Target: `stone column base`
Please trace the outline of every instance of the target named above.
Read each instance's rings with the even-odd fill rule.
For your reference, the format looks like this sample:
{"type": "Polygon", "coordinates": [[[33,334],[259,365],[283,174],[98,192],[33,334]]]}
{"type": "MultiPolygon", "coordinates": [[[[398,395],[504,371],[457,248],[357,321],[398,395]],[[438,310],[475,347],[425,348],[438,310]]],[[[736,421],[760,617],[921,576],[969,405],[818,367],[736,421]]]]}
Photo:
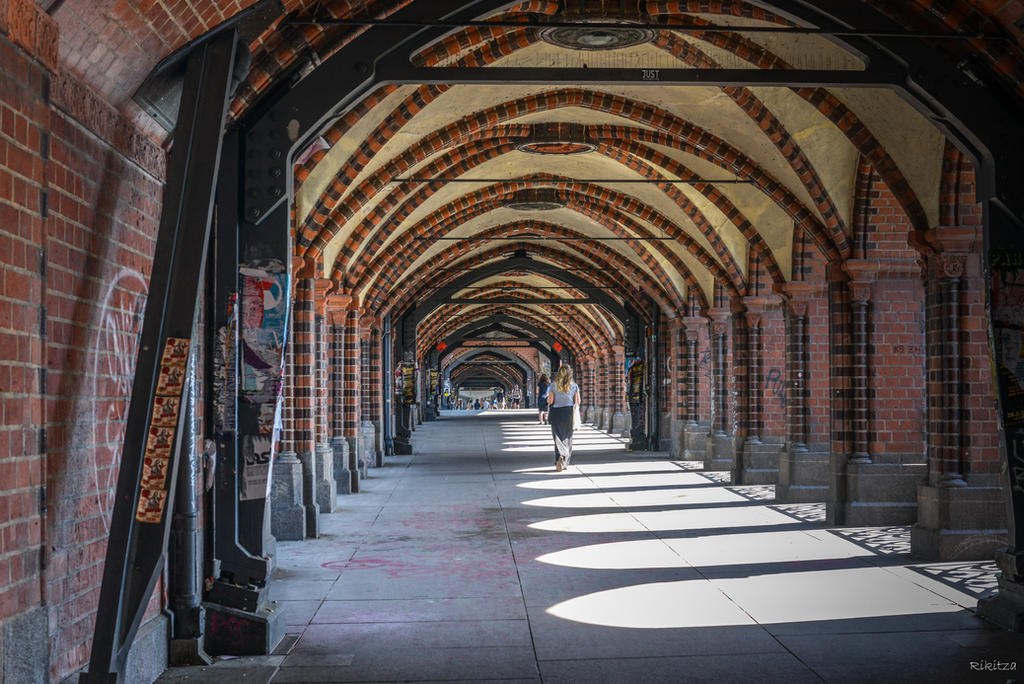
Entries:
{"type": "Polygon", "coordinates": [[[839,479],[845,462],[845,478],[837,483],[826,505],[826,520],[831,524],[862,526],[912,525],[918,518],[917,487],[927,475],[927,465],[923,463],[902,463],[901,456],[879,456],[871,463],[848,462],[846,454],[835,454],[833,469],[839,479]]]}
{"type": "Polygon", "coordinates": [[[23,614],[4,621],[0,628],[0,672],[4,682],[23,682],[27,684],[41,684],[50,682],[48,642],[45,636],[49,630],[46,606],[42,606],[23,614]]]}
{"type": "Polygon", "coordinates": [[[337,490],[334,478],[333,453],[332,447],[327,444],[319,444],[317,448],[316,471],[316,500],[322,513],[331,513],[335,510],[337,490]]]}
{"type": "Polygon", "coordinates": [[[376,436],[376,432],[372,423],[368,422],[363,422],[360,427],[360,436],[362,444],[360,472],[362,478],[367,478],[369,468],[375,463],[376,457],[376,449],[375,444],[376,436]]]}
{"type": "Polygon", "coordinates": [[[278,541],[301,541],[305,535],[305,509],[303,499],[302,474],[302,465],[293,452],[281,452],[274,461],[272,468],[271,501],[271,532],[278,541]]]}
{"type": "Polygon", "coordinates": [[[734,436],[713,434],[706,437],[706,445],[703,460],[703,471],[729,471],[734,470],[736,454],[736,440],[734,436]]]}
{"type": "Polygon", "coordinates": [[[284,637],[286,625],[283,607],[274,601],[264,601],[257,610],[251,612],[217,604],[205,603],[207,620],[205,642],[206,651],[211,655],[269,655],[284,637]]]}
{"type": "Polygon", "coordinates": [[[783,503],[825,502],[830,499],[830,486],[831,464],[830,454],[823,451],[797,450],[783,449],[779,458],[779,473],[776,488],[776,502],[783,503]]]}
{"type": "Polygon", "coordinates": [[[1004,491],[996,477],[987,482],[979,477],[966,486],[935,486],[921,483],[917,489],[917,522],[911,530],[911,551],[913,555],[930,560],[983,560],[992,558],[996,551],[1006,545],[1006,525],[1004,491]]]}
{"type": "Polygon", "coordinates": [[[682,460],[685,449],[685,424],[683,420],[676,418],[669,418],[668,425],[669,436],[667,440],[667,446],[663,446],[661,450],[667,450],[670,458],[675,459],[682,460]]]}
{"type": "Polygon", "coordinates": [[[733,468],[731,480],[733,484],[742,485],[774,484],[778,483],[779,457],[785,445],[748,441],[744,442],[737,459],[737,467],[733,468]]]}
{"type": "Polygon", "coordinates": [[[333,470],[337,494],[352,494],[352,489],[351,472],[348,467],[349,459],[349,446],[347,441],[342,438],[334,438],[331,444],[333,455],[333,470]]]}
{"type": "Polygon", "coordinates": [[[303,500],[306,513],[306,538],[319,538],[319,520],[320,508],[317,501],[316,486],[317,481],[316,476],[316,451],[305,451],[295,453],[302,466],[303,500]]]}
{"type": "Polygon", "coordinates": [[[629,437],[630,423],[630,418],[628,413],[620,412],[616,412],[612,413],[610,421],[610,432],[615,435],[626,437],[629,437]]]}
{"type": "Polygon", "coordinates": [[[1010,554],[1004,549],[996,553],[996,562],[1002,573],[998,583],[999,595],[978,601],[977,615],[1005,629],[1017,632],[1024,632],[1024,581],[1024,553],[1010,554]]]}
{"type": "Polygon", "coordinates": [[[709,437],[708,427],[692,423],[685,426],[683,436],[684,451],[682,456],[683,460],[700,461],[704,460],[707,450],[707,441],[709,437]]]}
{"type": "Polygon", "coordinates": [[[346,437],[349,455],[348,466],[351,478],[350,489],[352,493],[358,493],[360,489],[361,473],[359,461],[360,459],[361,437],[358,435],[346,437]]]}

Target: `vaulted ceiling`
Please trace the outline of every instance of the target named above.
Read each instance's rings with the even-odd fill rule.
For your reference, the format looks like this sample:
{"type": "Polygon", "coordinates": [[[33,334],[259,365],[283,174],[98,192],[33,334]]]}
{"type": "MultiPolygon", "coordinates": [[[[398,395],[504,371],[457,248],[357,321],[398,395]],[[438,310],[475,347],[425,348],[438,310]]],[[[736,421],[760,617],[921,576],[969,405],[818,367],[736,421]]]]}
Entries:
{"type": "MultiPolygon", "coordinates": [[[[793,278],[794,244],[804,240],[827,262],[853,257],[854,188],[865,167],[881,178],[912,227],[924,230],[939,223],[939,180],[946,140],[939,128],[892,90],[875,87],[667,84],[638,82],[630,85],[489,83],[382,85],[343,111],[296,157],[294,219],[297,254],[313,258],[338,291],[355,294],[368,314],[399,313],[468,270],[499,262],[516,253],[578,275],[649,317],[654,305],[671,318],[723,298],[767,293],[793,278]]],[[[494,26],[453,26],[447,34],[408,55],[410,65],[433,68],[637,68],[656,79],[658,69],[793,69],[861,72],[871,65],[839,38],[817,33],[768,2],[527,0],[478,17],[494,26]]],[[[60,25],[63,64],[141,121],[127,99],[147,69],[158,58],[252,3],[100,2],[49,2],[60,25]],[[83,36],[104,38],[90,49],[83,36]]],[[[489,275],[452,295],[461,301],[437,308],[420,323],[421,351],[474,320],[500,313],[544,328],[582,357],[622,340],[622,323],[596,303],[565,303],[589,294],[555,275],[521,269],[489,275]]],[[[385,19],[403,6],[431,3],[335,1],[283,3],[284,14],[252,45],[254,66],[231,108],[236,121],[285,78],[295,82],[365,28],[329,22],[352,17],[385,19]]],[[[943,41],[945,48],[981,61],[1019,96],[1022,7],[1015,3],[953,2],[878,2],[860,3],[886,12],[912,31],[986,36],[943,41]]]]}

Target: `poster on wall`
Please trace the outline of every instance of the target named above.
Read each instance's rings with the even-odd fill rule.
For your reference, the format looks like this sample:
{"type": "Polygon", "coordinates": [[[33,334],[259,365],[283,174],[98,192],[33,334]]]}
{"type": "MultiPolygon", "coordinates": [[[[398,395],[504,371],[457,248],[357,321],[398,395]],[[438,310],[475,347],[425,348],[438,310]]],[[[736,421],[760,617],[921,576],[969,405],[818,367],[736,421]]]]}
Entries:
{"type": "Polygon", "coordinates": [[[645,364],[641,359],[637,358],[632,360],[628,367],[627,374],[627,398],[629,403],[633,404],[637,404],[643,401],[645,393],[645,364]]]}
{"type": "Polygon", "coordinates": [[[439,377],[439,371],[435,370],[429,370],[429,392],[430,396],[436,395],[439,391],[439,386],[440,382],[439,377]]]}
{"type": "Polygon", "coordinates": [[[290,291],[290,275],[278,260],[266,260],[245,265],[240,270],[240,299],[239,314],[241,321],[241,363],[240,394],[245,400],[260,404],[273,401],[279,396],[283,374],[284,348],[286,343],[288,320],[288,299],[290,291]]]}
{"type": "Polygon", "coordinates": [[[992,284],[991,302],[999,393],[1006,433],[1009,483],[1017,510],[1024,510],[1024,249],[992,250],[990,257],[992,284]]]}
{"type": "Polygon", "coordinates": [[[410,362],[403,361],[399,363],[396,374],[400,374],[401,382],[401,392],[403,404],[408,405],[414,404],[416,399],[415,391],[416,387],[415,382],[415,366],[410,362]]]}

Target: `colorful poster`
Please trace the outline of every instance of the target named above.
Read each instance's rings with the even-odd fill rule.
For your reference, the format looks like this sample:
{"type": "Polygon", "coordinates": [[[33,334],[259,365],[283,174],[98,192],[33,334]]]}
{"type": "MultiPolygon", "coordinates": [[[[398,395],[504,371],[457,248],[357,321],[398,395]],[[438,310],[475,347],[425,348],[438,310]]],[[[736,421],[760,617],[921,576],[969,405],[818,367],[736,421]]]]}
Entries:
{"type": "Polygon", "coordinates": [[[275,401],[280,391],[284,367],[284,351],[287,338],[290,288],[290,275],[280,261],[268,260],[244,266],[240,270],[241,279],[240,286],[241,294],[239,310],[240,323],[241,371],[240,394],[245,400],[260,404],[275,401]]]}
{"type": "Polygon", "coordinates": [[[151,426],[155,427],[176,428],[180,407],[181,401],[179,397],[172,397],[156,396],[154,402],[154,406],[152,415],[151,426]]]}
{"type": "Polygon", "coordinates": [[[638,404],[643,401],[645,394],[645,363],[639,359],[634,359],[628,368],[627,375],[627,398],[629,403],[634,404],[638,404]]]}
{"type": "Polygon", "coordinates": [[[402,383],[402,400],[405,405],[412,405],[416,403],[416,397],[415,366],[410,362],[402,362],[398,365],[401,371],[402,383]]]}

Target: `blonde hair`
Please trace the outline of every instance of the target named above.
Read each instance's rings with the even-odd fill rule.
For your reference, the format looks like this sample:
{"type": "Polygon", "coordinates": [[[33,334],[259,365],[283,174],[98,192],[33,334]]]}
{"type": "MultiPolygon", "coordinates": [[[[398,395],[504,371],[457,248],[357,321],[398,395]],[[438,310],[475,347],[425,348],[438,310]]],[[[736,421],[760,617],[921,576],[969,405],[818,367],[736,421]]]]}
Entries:
{"type": "Polygon", "coordinates": [[[554,386],[557,391],[564,394],[568,392],[573,381],[573,371],[569,366],[564,365],[559,368],[555,374],[553,381],[554,386]]]}

